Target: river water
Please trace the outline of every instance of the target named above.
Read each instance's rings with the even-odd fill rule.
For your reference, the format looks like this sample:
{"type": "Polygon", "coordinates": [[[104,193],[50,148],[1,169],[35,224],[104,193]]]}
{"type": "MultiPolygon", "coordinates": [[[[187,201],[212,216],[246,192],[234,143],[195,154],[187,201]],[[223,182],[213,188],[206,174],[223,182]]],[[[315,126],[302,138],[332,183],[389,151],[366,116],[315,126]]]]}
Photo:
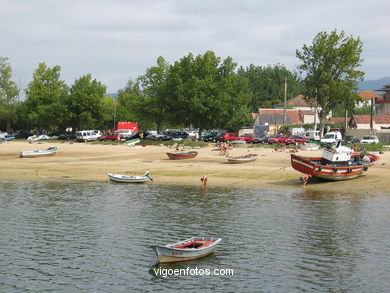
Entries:
{"type": "Polygon", "coordinates": [[[0,183],[0,292],[176,292],[346,292],[388,292],[390,285],[390,194],[360,195],[317,194],[302,190],[274,189],[208,188],[207,195],[195,186],[145,185],[126,185],[112,183],[68,182],[4,182],[0,183]],[[221,237],[222,241],[213,255],[192,262],[155,266],[156,258],[149,245],[156,243],[167,244],[193,236],[221,237]],[[233,271],[233,275],[172,275],[165,277],[155,273],[155,269],[187,270],[233,271]]]}

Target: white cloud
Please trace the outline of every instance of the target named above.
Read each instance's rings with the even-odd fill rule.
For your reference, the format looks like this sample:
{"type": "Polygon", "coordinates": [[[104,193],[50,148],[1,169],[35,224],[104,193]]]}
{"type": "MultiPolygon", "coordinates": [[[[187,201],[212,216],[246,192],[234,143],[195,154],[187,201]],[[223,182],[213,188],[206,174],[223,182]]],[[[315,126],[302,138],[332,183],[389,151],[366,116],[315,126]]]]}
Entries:
{"type": "Polygon", "coordinates": [[[39,62],[46,62],[50,67],[57,64],[62,67],[62,76],[69,84],[84,74],[89,73],[107,85],[109,93],[125,86],[127,80],[145,73],[147,68],[154,65],[158,56],[162,56],[172,63],[190,52],[196,55],[212,49],[218,56],[225,58],[230,55],[239,65],[245,66],[250,64],[261,65],[280,63],[293,70],[298,63],[295,54],[296,49],[301,49],[304,43],[309,44],[319,31],[337,29],[361,38],[364,43],[363,55],[365,62],[363,67],[367,77],[375,78],[390,74],[389,56],[390,52],[390,20],[387,15],[390,5],[386,0],[358,1],[343,1],[329,0],[325,2],[304,0],[290,1],[221,0],[217,1],[150,0],[146,1],[106,0],[53,1],[49,0],[0,0],[0,39],[1,47],[0,56],[9,57],[15,72],[22,72],[25,78],[30,79],[39,62]]]}

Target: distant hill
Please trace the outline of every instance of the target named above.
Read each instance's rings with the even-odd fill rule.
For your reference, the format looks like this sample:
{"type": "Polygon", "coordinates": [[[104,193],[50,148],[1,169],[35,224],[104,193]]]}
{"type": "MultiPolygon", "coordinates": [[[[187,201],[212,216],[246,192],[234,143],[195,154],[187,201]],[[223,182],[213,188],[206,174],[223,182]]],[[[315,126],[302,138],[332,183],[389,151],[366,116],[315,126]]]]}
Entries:
{"type": "MultiPolygon", "coordinates": [[[[367,80],[360,82],[359,83],[359,91],[367,90],[371,90],[374,91],[378,89],[383,88],[384,85],[390,83],[390,77],[385,77],[375,80],[367,80]]],[[[382,92],[377,92],[380,93],[384,93],[382,92]]]]}
{"type": "Polygon", "coordinates": [[[118,93],[109,93],[105,95],[115,98],[113,99],[117,99],[118,95],[118,93]]]}

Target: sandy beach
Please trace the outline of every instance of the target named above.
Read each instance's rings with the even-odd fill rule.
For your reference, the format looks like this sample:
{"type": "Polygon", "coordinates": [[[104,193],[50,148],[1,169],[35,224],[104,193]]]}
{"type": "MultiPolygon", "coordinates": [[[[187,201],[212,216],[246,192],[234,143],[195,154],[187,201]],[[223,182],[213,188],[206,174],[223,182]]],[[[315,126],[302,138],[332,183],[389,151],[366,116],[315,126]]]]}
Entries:
{"type": "MultiPolygon", "coordinates": [[[[154,179],[154,183],[147,184],[167,184],[200,185],[200,178],[204,175],[208,176],[208,186],[260,187],[271,188],[299,188],[314,191],[331,191],[337,193],[365,193],[388,192],[390,188],[390,152],[380,155],[380,161],[361,177],[357,179],[340,182],[313,182],[304,187],[299,179],[302,174],[292,169],[290,162],[290,154],[286,152],[276,152],[272,149],[266,148],[237,147],[230,151],[231,156],[250,154],[258,154],[257,161],[243,164],[228,164],[227,159],[219,154],[212,146],[196,149],[199,153],[196,158],[187,160],[169,160],[166,153],[175,151],[165,146],[144,146],[129,147],[122,145],[107,145],[87,143],[51,143],[47,142],[30,144],[23,141],[12,141],[0,144],[0,155],[1,161],[0,176],[1,180],[29,180],[33,181],[66,180],[99,181],[108,181],[106,173],[113,173],[129,175],[142,175],[146,170],[150,170],[151,175],[154,179]],[[19,151],[45,149],[51,146],[59,146],[60,149],[55,156],[36,158],[19,158],[19,151]]],[[[300,151],[299,155],[319,155],[322,151],[300,151]]]]}

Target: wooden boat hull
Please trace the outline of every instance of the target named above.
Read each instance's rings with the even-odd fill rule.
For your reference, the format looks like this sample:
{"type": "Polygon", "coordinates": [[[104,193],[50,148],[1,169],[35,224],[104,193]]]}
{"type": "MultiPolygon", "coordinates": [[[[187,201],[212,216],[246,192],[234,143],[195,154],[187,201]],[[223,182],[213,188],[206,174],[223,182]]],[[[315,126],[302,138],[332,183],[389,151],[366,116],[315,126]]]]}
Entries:
{"type": "Polygon", "coordinates": [[[151,180],[149,176],[129,176],[117,174],[107,173],[108,176],[110,180],[115,182],[122,183],[140,183],[140,184],[144,183],[148,180],[150,179],[151,180]]]}
{"type": "Polygon", "coordinates": [[[198,154],[198,152],[194,151],[192,152],[174,153],[167,153],[169,159],[174,160],[179,160],[195,158],[198,154]]]}
{"type": "Polygon", "coordinates": [[[162,246],[163,245],[154,245],[152,246],[160,263],[178,262],[194,260],[209,255],[214,252],[218,244],[221,240],[220,238],[216,239],[202,238],[193,238],[174,244],[162,246]],[[190,241],[198,240],[197,239],[211,242],[213,243],[200,249],[192,248],[187,249],[179,248],[174,247],[190,241]]]}
{"type": "Polygon", "coordinates": [[[371,166],[380,158],[374,155],[369,155],[370,159],[370,162],[364,163],[360,163],[348,166],[324,165],[321,164],[321,157],[304,157],[292,154],[291,157],[291,164],[294,169],[302,173],[315,177],[320,178],[331,181],[339,181],[353,179],[361,176],[367,169],[371,166]]]}
{"type": "Polygon", "coordinates": [[[49,148],[45,150],[29,151],[24,151],[20,152],[19,156],[22,158],[32,158],[43,157],[54,156],[59,148],[57,147],[52,147],[54,148],[49,148]]]}
{"type": "Polygon", "coordinates": [[[257,155],[246,155],[248,156],[231,157],[230,156],[226,157],[228,161],[228,163],[237,164],[251,162],[255,161],[257,159],[257,155]]]}

